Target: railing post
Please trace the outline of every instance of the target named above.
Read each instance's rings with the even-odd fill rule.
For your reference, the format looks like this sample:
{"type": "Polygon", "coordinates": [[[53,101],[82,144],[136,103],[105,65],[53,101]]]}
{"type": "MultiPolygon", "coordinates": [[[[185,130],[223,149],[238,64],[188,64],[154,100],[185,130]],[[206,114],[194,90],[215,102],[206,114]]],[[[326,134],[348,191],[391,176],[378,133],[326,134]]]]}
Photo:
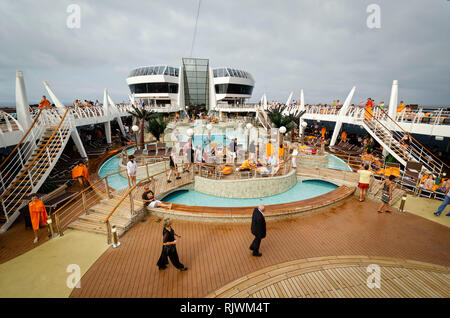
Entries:
{"type": "Polygon", "coordinates": [[[109,198],[111,198],[109,186],[108,181],[108,177],[105,177],[105,184],[107,196],[109,198]]]}
{"type": "Polygon", "coordinates": [[[146,167],[146,171],[147,179],[149,179],[149,173],[148,166],[148,162],[146,162],[145,167],[146,167]]]}
{"type": "Polygon", "coordinates": [[[89,214],[87,208],[86,203],[85,192],[82,192],[82,198],[83,208],[86,215],[88,215],[89,214]]]}
{"type": "Polygon", "coordinates": [[[116,248],[120,246],[120,242],[118,240],[118,236],[117,229],[115,225],[113,225],[111,229],[112,237],[112,244],[113,248],[116,248]]]}
{"type": "Polygon", "coordinates": [[[111,226],[109,220],[106,221],[107,235],[107,243],[108,245],[111,244],[111,226]]]}
{"type": "Polygon", "coordinates": [[[60,237],[64,236],[63,231],[60,225],[60,221],[59,214],[55,214],[55,221],[57,230],[60,236],[60,237]]]}
{"type": "Polygon", "coordinates": [[[132,192],[134,191],[130,191],[129,197],[130,201],[130,211],[131,215],[134,215],[135,214],[134,207],[134,202],[132,192]]]}
{"type": "Polygon", "coordinates": [[[47,222],[50,232],[50,237],[52,238],[56,236],[54,233],[53,225],[52,220],[51,214],[50,213],[47,217],[47,222]]]}

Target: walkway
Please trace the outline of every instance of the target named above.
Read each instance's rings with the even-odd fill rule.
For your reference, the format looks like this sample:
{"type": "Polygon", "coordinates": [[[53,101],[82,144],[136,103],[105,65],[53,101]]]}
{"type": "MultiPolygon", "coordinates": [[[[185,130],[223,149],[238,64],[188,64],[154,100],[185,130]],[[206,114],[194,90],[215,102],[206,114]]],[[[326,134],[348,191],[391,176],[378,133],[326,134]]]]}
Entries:
{"type": "Polygon", "coordinates": [[[62,297],[68,297],[72,291],[66,284],[68,278],[74,272],[67,272],[68,266],[72,264],[78,265],[80,270],[80,276],[83,275],[108,247],[105,243],[105,238],[100,235],[69,230],[65,232],[64,236],[53,239],[37,247],[26,253],[0,265],[0,298],[26,298],[30,297],[37,298],[62,297]]]}
{"type": "Polygon", "coordinates": [[[339,256],[333,257],[311,258],[289,262],[269,267],[245,276],[223,287],[208,296],[210,297],[227,298],[284,298],[288,297],[317,298],[377,298],[408,297],[428,298],[433,297],[448,298],[450,294],[450,268],[420,262],[391,258],[385,258],[361,256],[339,256]],[[379,286],[371,274],[374,273],[373,264],[379,265],[379,286]]]}
{"type": "Polygon", "coordinates": [[[248,223],[206,223],[182,221],[174,221],[174,230],[183,237],[178,240],[177,247],[181,261],[190,269],[186,272],[179,272],[170,265],[167,270],[159,271],[156,265],[161,250],[162,234],[162,225],[155,216],[148,217],[146,222],[138,224],[121,238],[121,246],[115,249],[110,248],[102,255],[82,278],[81,288],[73,291],[70,297],[204,297],[231,282],[256,271],[285,262],[316,257],[327,257],[335,255],[358,255],[390,257],[413,260],[446,266],[450,266],[450,251],[448,247],[450,232],[448,228],[409,213],[378,214],[376,210],[378,203],[368,200],[360,204],[355,196],[338,205],[315,213],[288,219],[267,222],[268,236],[263,240],[261,250],[264,255],[260,258],[252,257],[248,248],[252,240],[248,223]]]}

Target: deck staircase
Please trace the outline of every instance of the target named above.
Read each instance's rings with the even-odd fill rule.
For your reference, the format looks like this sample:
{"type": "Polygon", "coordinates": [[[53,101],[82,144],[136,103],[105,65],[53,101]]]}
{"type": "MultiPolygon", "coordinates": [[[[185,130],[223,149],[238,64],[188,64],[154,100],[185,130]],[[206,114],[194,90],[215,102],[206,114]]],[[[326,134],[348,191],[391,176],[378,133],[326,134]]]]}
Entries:
{"type": "Polygon", "coordinates": [[[54,109],[41,111],[19,144],[13,150],[0,167],[0,186],[2,193],[0,196],[0,210],[4,223],[0,229],[0,233],[6,231],[20,214],[19,210],[28,203],[30,194],[38,191],[50,173],[64,149],[69,139],[73,124],[68,109],[54,109]]]}
{"type": "Polygon", "coordinates": [[[435,174],[440,174],[445,166],[443,162],[434,155],[430,151],[411,136],[412,143],[407,147],[402,147],[401,139],[405,136],[406,132],[384,112],[380,110],[379,115],[366,114],[365,118],[362,123],[363,126],[375,140],[399,162],[404,166],[406,166],[408,162],[418,162],[422,164],[425,169],[435,174]],[[390,129],[387,127],[393,127],[398,129],[390,129]]]}
{"type": "MultiPolygon", "coordinates": [[[[118,205],[122,197],[118,195],[113,194],[111,199],[103,199],[97,204],[89,208],[87,212],[83,214],[76,220],[67,227],[71,229],[107,235],[107,228],[104,221],[108,215],[116,205],[118,205]]],[[[130,199],[126,198],[118,207],[113,216],[111,216],[109,220],[111,224],[116,226],[119,237],[121,236],[135,224],[139,221],[142,216],[142,213],[134,213],[133,216],[130,212],[130,199]]],[[[137,200],[133,201],[135,212],[137,212],[143,207],[142,203],[137,200]]]]}

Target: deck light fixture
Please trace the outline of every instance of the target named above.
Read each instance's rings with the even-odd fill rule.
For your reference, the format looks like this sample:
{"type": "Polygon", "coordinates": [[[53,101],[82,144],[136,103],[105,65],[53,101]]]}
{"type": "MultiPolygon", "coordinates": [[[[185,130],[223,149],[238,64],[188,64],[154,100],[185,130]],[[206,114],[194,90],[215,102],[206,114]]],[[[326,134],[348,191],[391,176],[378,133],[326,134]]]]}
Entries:
{"type": "Polygon", "coordinates": [[[112,225],[111,230],[113,238],[113,245],[112,243],[113,248],[116,248],[120,246],[120,241],[119,243],[118,238],[117,229],[115,225],[112,225]]]}

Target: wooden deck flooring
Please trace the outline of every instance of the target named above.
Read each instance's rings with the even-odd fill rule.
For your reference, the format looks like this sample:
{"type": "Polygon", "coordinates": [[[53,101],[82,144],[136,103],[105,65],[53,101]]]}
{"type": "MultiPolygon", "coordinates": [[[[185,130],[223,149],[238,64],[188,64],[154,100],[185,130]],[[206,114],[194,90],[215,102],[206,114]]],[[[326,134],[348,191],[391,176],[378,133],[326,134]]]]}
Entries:
{"type": "MultiPolygon", "coordinates": [[[[190,269],[185,272],[177,271],[171,264],[165,271],[159,271],[156,264],[161,251],[162,235],[162,225],[155,216],[148,217],[146,222],[138,224],[121,238],[121,246],[115,249],[109,248],[97,261],[81,279],[81,288],[73,290],[71,297],[205,297],[229,283],[257,271],[266,269],[281,263],[316,257],[327,257],[337,255],[366,255],[378,257],[391,257],[424,262],[446,266],[450,266],[450,251],[448,246],[450,231],[443,226],[408,213],[377,214],[376,210],[378,203],[368,200],[362,203],[353,196],[340,204],[316,213],[288,219],[269,221],[267,225],[267,238],[262,241],[261,250],[263,256],[259,258],[251,256],[249,246],[252,240],[249,223],[202,223],[177,220],[173,226],[176,232],[183,237],[178,240],[177,247],[181,262],[190,269]]],[[[304,278],[309,282],[313,279],[321,279],[316,272],[304,278]]],[[[269,297],[270,291],[259,295],[269,297]]],[[[354,291],[349,289],[349,295],[353,295],[354,291]]],[[[281,290],[278,295],[286,295],[281,290]]],[[[395,289],[390,282],[386,284],[395,289]]],[[[341,275],[347,274],[345,269],[341,275]]],[[[429,278],[424,277],[424,283],[429,278]]],[[[357,288],[360,293],[366,293],[357,288]]]]}
{"type": "Polygon", "coordinates": [[[401,259],[358,256],[335,256],[303,259],[270,267],[245,276],[227,285],[212,293],[207,297],[228,298],[328,298],[395,298],[399,297],[412,298],[448,298],[450,294],[450,268],[401,259]],[[380,280],[377,288],[374,280],[371,276],[373,269],[366,269],[373,264],[379,265],[380,280]]]}

